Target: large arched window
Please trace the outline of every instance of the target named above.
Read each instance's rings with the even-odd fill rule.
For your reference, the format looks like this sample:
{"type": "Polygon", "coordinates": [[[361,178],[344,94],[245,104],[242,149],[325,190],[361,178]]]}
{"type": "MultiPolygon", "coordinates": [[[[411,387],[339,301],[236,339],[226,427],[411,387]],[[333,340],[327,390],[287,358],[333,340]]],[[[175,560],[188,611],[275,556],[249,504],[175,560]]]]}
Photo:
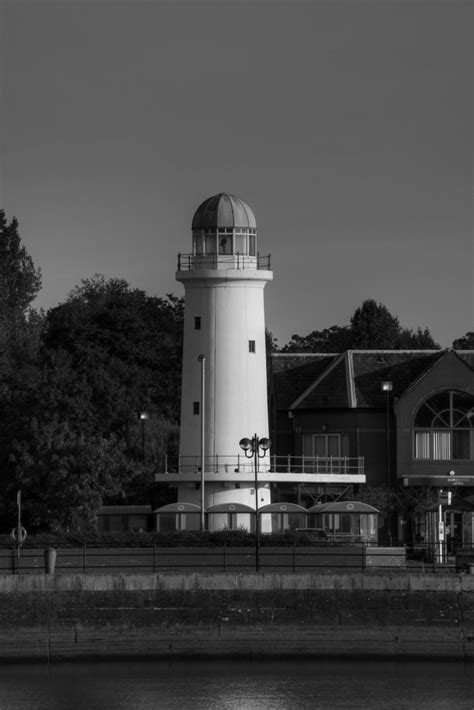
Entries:
{"type": "Polygon", "coordinates": [[[433,396],[421,405],[415,417],[414,426],[414,457],[418,459],[433,460],[474,459],[474,397],[470,394],[453,391],[443,391],[433,396]]]}

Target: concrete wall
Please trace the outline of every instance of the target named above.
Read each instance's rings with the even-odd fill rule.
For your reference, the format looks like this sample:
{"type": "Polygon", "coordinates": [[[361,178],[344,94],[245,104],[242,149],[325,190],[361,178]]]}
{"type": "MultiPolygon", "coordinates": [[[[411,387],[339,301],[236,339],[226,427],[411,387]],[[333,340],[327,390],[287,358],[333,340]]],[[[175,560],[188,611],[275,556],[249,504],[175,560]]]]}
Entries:
{"type": "Polygon", "coordinates": [[[178,655],[277,655],[432,657],[474,660],[474,575],[396,573],[276,574],[259,573],[237,574],[124,574],[0,575],[0,660],[136,657],[170,657],[178,655]]]}

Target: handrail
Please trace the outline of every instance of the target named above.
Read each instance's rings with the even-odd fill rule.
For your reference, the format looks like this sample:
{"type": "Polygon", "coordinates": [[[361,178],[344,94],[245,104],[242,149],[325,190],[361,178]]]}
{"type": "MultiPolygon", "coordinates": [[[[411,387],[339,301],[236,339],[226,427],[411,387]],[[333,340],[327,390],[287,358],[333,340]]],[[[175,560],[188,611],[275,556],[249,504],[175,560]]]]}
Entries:
{"type": "MultiPolygon", "coordinates": [[[[364,473],[364,457],[315,457],[271,454],[273,455],[263,458],[260,467],[260,472],[288,473],[354,475],[364,473]]],[[[239,455],[220,455],[205,455],[204,466],[206,473],[249,473],[253,471],[253,462],[245,460],[239,455]]],[[[200,473],[200,465],[201,459],[199,455],[183,455],[175,456],[165,455],[159,459],[156,472],[169,473],[200,473]]]]}
{"type": "Polygon", "coordinates": [[[178,253],[178,271],[191,271],[208,269],[213,270],[223,268],[240,270],[244,269],[271,270],[271,254],[263,255],[251,255],[238,253],[232,254],[196,254],[192,253],[184,254],[178,253]]]}

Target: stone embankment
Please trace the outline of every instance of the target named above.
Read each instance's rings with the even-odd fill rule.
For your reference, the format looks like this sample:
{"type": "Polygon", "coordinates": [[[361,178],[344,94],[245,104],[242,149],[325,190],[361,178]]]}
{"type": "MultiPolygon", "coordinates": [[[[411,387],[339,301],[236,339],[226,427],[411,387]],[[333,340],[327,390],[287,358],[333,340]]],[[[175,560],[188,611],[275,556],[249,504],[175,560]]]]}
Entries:
{"type": "Polygon", "coordinates": [[[293,655],[410,658],[448,658],[472,661],[474,657],[474,575],[391,573],[293,573],[244,573],[0,575],[0,661],[111,658],[198,656],[276,656],[293,655]]]}

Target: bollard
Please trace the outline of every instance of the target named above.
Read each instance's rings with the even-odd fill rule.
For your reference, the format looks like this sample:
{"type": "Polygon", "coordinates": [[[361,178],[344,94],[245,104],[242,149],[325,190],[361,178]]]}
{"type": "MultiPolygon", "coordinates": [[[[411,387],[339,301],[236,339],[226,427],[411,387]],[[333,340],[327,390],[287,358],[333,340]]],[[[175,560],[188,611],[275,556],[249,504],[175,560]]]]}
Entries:
{"type": "Polygon", "coordinates": [[[52,574],[55,572],[55,568],[57,552],[54,548],[49,548],[44,551],[45,569],[46,574],[52,574]]]}
{"type": "Polygon", "coordinates": [[[467,568],[466,570],[468,574],[473,575],[474,575],[474,564],[467,564],[467,568]]]}

